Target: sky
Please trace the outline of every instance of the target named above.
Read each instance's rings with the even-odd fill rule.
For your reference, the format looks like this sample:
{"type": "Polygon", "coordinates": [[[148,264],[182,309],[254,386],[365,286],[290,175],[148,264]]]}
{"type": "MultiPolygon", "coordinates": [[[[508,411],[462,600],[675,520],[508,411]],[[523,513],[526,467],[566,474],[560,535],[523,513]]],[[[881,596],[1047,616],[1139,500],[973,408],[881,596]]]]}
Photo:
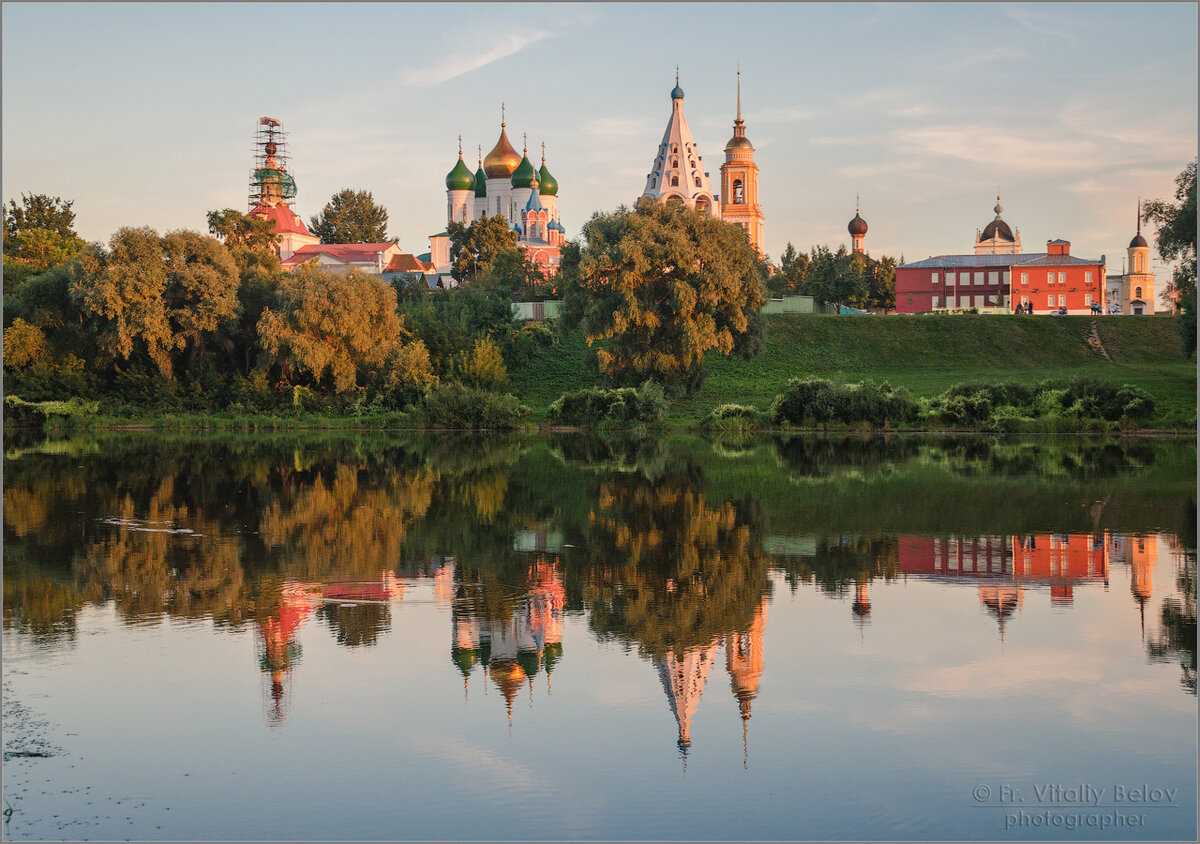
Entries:
{"type": "Polygon", "coordinates": [[[790,241],[799,250],[850,243],[846,227],[858,207],[868,224],[867,251],[909,260],[971,252],[976,231],[992,220],[998,192],[1006,221],[1020,232],[1025,252],[1044,251],[1046,240],[1067,238],[1075,255],[1106,260],[1117,273],[1136,229],[1138,197],[1172,199],[1177,175],[1197,154],[1197,6],[1193,3],[952,4],[628,3],[365,3],[3,3],[3,200],[37,192],[73,200],[79,236],[103,243],[121,226],[205,230],[208,210],[245,209],[258,117],[277,117],[286,131],[298,190],[294,209],[308,222],[342,188],[366,190],[389,211],[389,232],[405,251],[421,254],[446,223],[445,177],[457,160],[459,134],[472,170],[497,141],[503,101],[509,137],[519,149],[524,132],[536,167],[544,141],[547,166],[559,183],[559,211],[570,239],[595,212],[611,212],[638,199],[667,123],[678,64],[685,114],[715,188],[735,113],[738,68],[746,133],[756,148],[767,255],[776,260],[790,241]]]}

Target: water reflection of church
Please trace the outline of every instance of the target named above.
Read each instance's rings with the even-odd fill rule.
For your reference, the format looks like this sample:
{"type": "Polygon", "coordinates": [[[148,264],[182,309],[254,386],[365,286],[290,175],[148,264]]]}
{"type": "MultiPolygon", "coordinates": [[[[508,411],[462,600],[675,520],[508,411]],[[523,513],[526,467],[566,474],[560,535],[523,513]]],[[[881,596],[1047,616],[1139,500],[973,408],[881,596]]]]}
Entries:
{"type": "MultiPolygon", "coordinates": [[[[1115,563],[1131,567],[1131,592],[1139,607],[1144,632],[1144,607],[1149,598],[1157,553],[1154,537],[1103,532],[973,537],[931,537],[901,536],[898,541],[898,574],[954,583],[977,584],[980,606],[997,620],[1002,640],[1009,620],[1024,604],[1027,586],[1047,587],[1051,606],[1066,608],[1073,604],[1077,587],[1093,584],[1108,586],[1110,566],[1115,563]]],[[[852,611],[860,621],[871,613],[867,580],[859,580],[852,611]]]]}
{"type": "MultiPolygon", "coordinates": [[[[543,674],[549,694],[552,673],[563,658],[563,628],[568,600],[557,555],[538,548],[525,572],[524,583],[518,591],[464,577],[450,557],[406,576],[384,571],[377,581],[321,584],[287,582],[282,589],[278,609],[260,624],[260,666],[270,686],[269,721],[279,724],[286,716],[289,677],[301,653],[297,635],[310,615],[335,607],[377,606],[376,629],[386,629],[388,607],[400,602],[413,581],[432,582],[436,605],[450,612],[451,660],[463,678],[464,695],[470,695],[472,677],[477,674],[500,691],[511,723],[515,699],[526,686],[532,699],[535,678],[543,674]]],[[[1145,606],[1151,595],[1157,552],[1155,537],[1112,533],[1052,533],[1025,536],[939,537],[901,536],[896,541],[896,575],[975,587],[981,609],[997,620],[1001,640],[1009,621],[1023,607],[1029,587],[1048,594],[1050,604],[1063,610],[1073,605],[1076,588],[1108,584],[1112,565],[1129,566],[1132,597],[1139,607],[1145,634],[1145,606]]],[[[651,658],[677,728],[677,745],[684,756],[691,745],[691,728],[712,671],[724,653],[724,664],[743,725],[743,743],[764,668],[764,642],[768,599],[763,597],[744,629],[727,632],[703,646],[651,658]]],[[[872,611],[869,576],[856,578],[851,613],[862,626],[872,611]]],[[[339,632],[339,642],[372,644],[374,634],[345,639],[339,632]]],[[[805,542],[792,538],[787,555],[804,554],[805,542]]]]}

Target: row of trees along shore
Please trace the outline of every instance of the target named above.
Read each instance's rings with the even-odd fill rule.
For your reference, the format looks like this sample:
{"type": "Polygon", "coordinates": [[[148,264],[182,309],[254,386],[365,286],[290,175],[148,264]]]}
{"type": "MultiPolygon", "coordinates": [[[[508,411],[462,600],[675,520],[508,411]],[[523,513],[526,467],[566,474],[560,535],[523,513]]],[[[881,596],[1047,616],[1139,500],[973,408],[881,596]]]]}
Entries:
{"type": "MultiPolygon", "coordinates": [[[[896,261],[817,246],[804,255],[789,243],[777,267],[755,253],[741,228],[675,204],[641,200],[633,207],[591,216],[579,241],[566,243],[558,272],[547,278],[530,261],[501,216],[449,226],[453,274],[464,283],[459,290],[429,292],[419,273],[386,282],[375,275],[327,273],[310,264],[285,273],[274,251],[273,225],[228,208],[208,213],[209,234],[122,226],[105,245],[86,242],[75,233],[72,200],[25,193],[3,207],[5,392],[30,401],[104,397],[115,410],[264,411],[297,406],[337,411],[417,408],[449,390],[503,393],[508,369],[557,339],[549,326],[513,322],[511,301],[560,297],[565,303],[558,331],[581,331],[596,350],[594,364],[615,385],[637,385],[650,378],[679,394],[696,389],[704,379],[703,356],[710,351],[754,357],[763,345],[762,307],[768,295],[808,294],[823,302],[888,310],[893,304],[896,261]]],[[[1148,202],[1145,217],[1158,226],[1158,252],[1175,266],[1169,288],[1184,315],[1180,328],[1186,352],[1195,353],[1196,255],[1195,161],[1178,174],[1175,199],[1148,202]]],[[[326,243],[386,241],[387,212],[365,191],[342,190],[311,222],[326,243]]]]}

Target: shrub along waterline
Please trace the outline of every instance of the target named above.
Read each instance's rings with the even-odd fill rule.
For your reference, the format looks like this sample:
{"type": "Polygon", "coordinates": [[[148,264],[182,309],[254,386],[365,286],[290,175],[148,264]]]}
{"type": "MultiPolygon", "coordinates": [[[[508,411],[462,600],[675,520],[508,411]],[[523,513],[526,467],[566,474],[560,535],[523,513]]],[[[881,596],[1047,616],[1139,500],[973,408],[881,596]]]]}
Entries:
{"type": "Polygon", "coordinates": [[[586,427],[595,427],[603,423],[617,426],[633,424],[653,424],[661,421],[666,415],[669,406],[662,387],[653,380],[647,380],[637,389],[627,387],[614,389],[590,388],[564,394],[551,405],[548,411],[548,420],[556,424],[586,427]]]}

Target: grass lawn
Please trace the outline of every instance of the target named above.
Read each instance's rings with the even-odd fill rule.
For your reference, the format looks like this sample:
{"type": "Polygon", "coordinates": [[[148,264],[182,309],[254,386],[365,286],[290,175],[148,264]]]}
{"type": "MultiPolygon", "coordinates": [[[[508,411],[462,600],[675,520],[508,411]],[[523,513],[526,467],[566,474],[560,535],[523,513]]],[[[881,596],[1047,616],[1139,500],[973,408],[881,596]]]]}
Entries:
{"type": "MultiPolygon", "coordinates": [[[[791,314],[766,317],[767,339],[763,353],[751,361],[711,354],[707,359],[708,377],[701,391],[672,405],[675,415],[698,421],[721,403],[747,404],[765,410],[789,378],[815,376],[843,382],[884,381],[908,388],[915,396],[933,397],[960,381],[1019,380],[1032,384],[1050,378],[1089,377],[1136,385],[1155,397],[1157,411],[1146,427],[1194,429],[1196,414],[1196,362],[1182,357],[1175,317],[1087,317],[947,315],[911,316],[849,316],[791,314]],[[1108,358],[1087,341],[1094,328],[1108,358]]],[[[534,410],[534,418],[544,420],[547,406],[563,393],[604,383],[598,375],[585,371],[586,342],[575,332],[511,373],[508,388],[534,410]]]]}

